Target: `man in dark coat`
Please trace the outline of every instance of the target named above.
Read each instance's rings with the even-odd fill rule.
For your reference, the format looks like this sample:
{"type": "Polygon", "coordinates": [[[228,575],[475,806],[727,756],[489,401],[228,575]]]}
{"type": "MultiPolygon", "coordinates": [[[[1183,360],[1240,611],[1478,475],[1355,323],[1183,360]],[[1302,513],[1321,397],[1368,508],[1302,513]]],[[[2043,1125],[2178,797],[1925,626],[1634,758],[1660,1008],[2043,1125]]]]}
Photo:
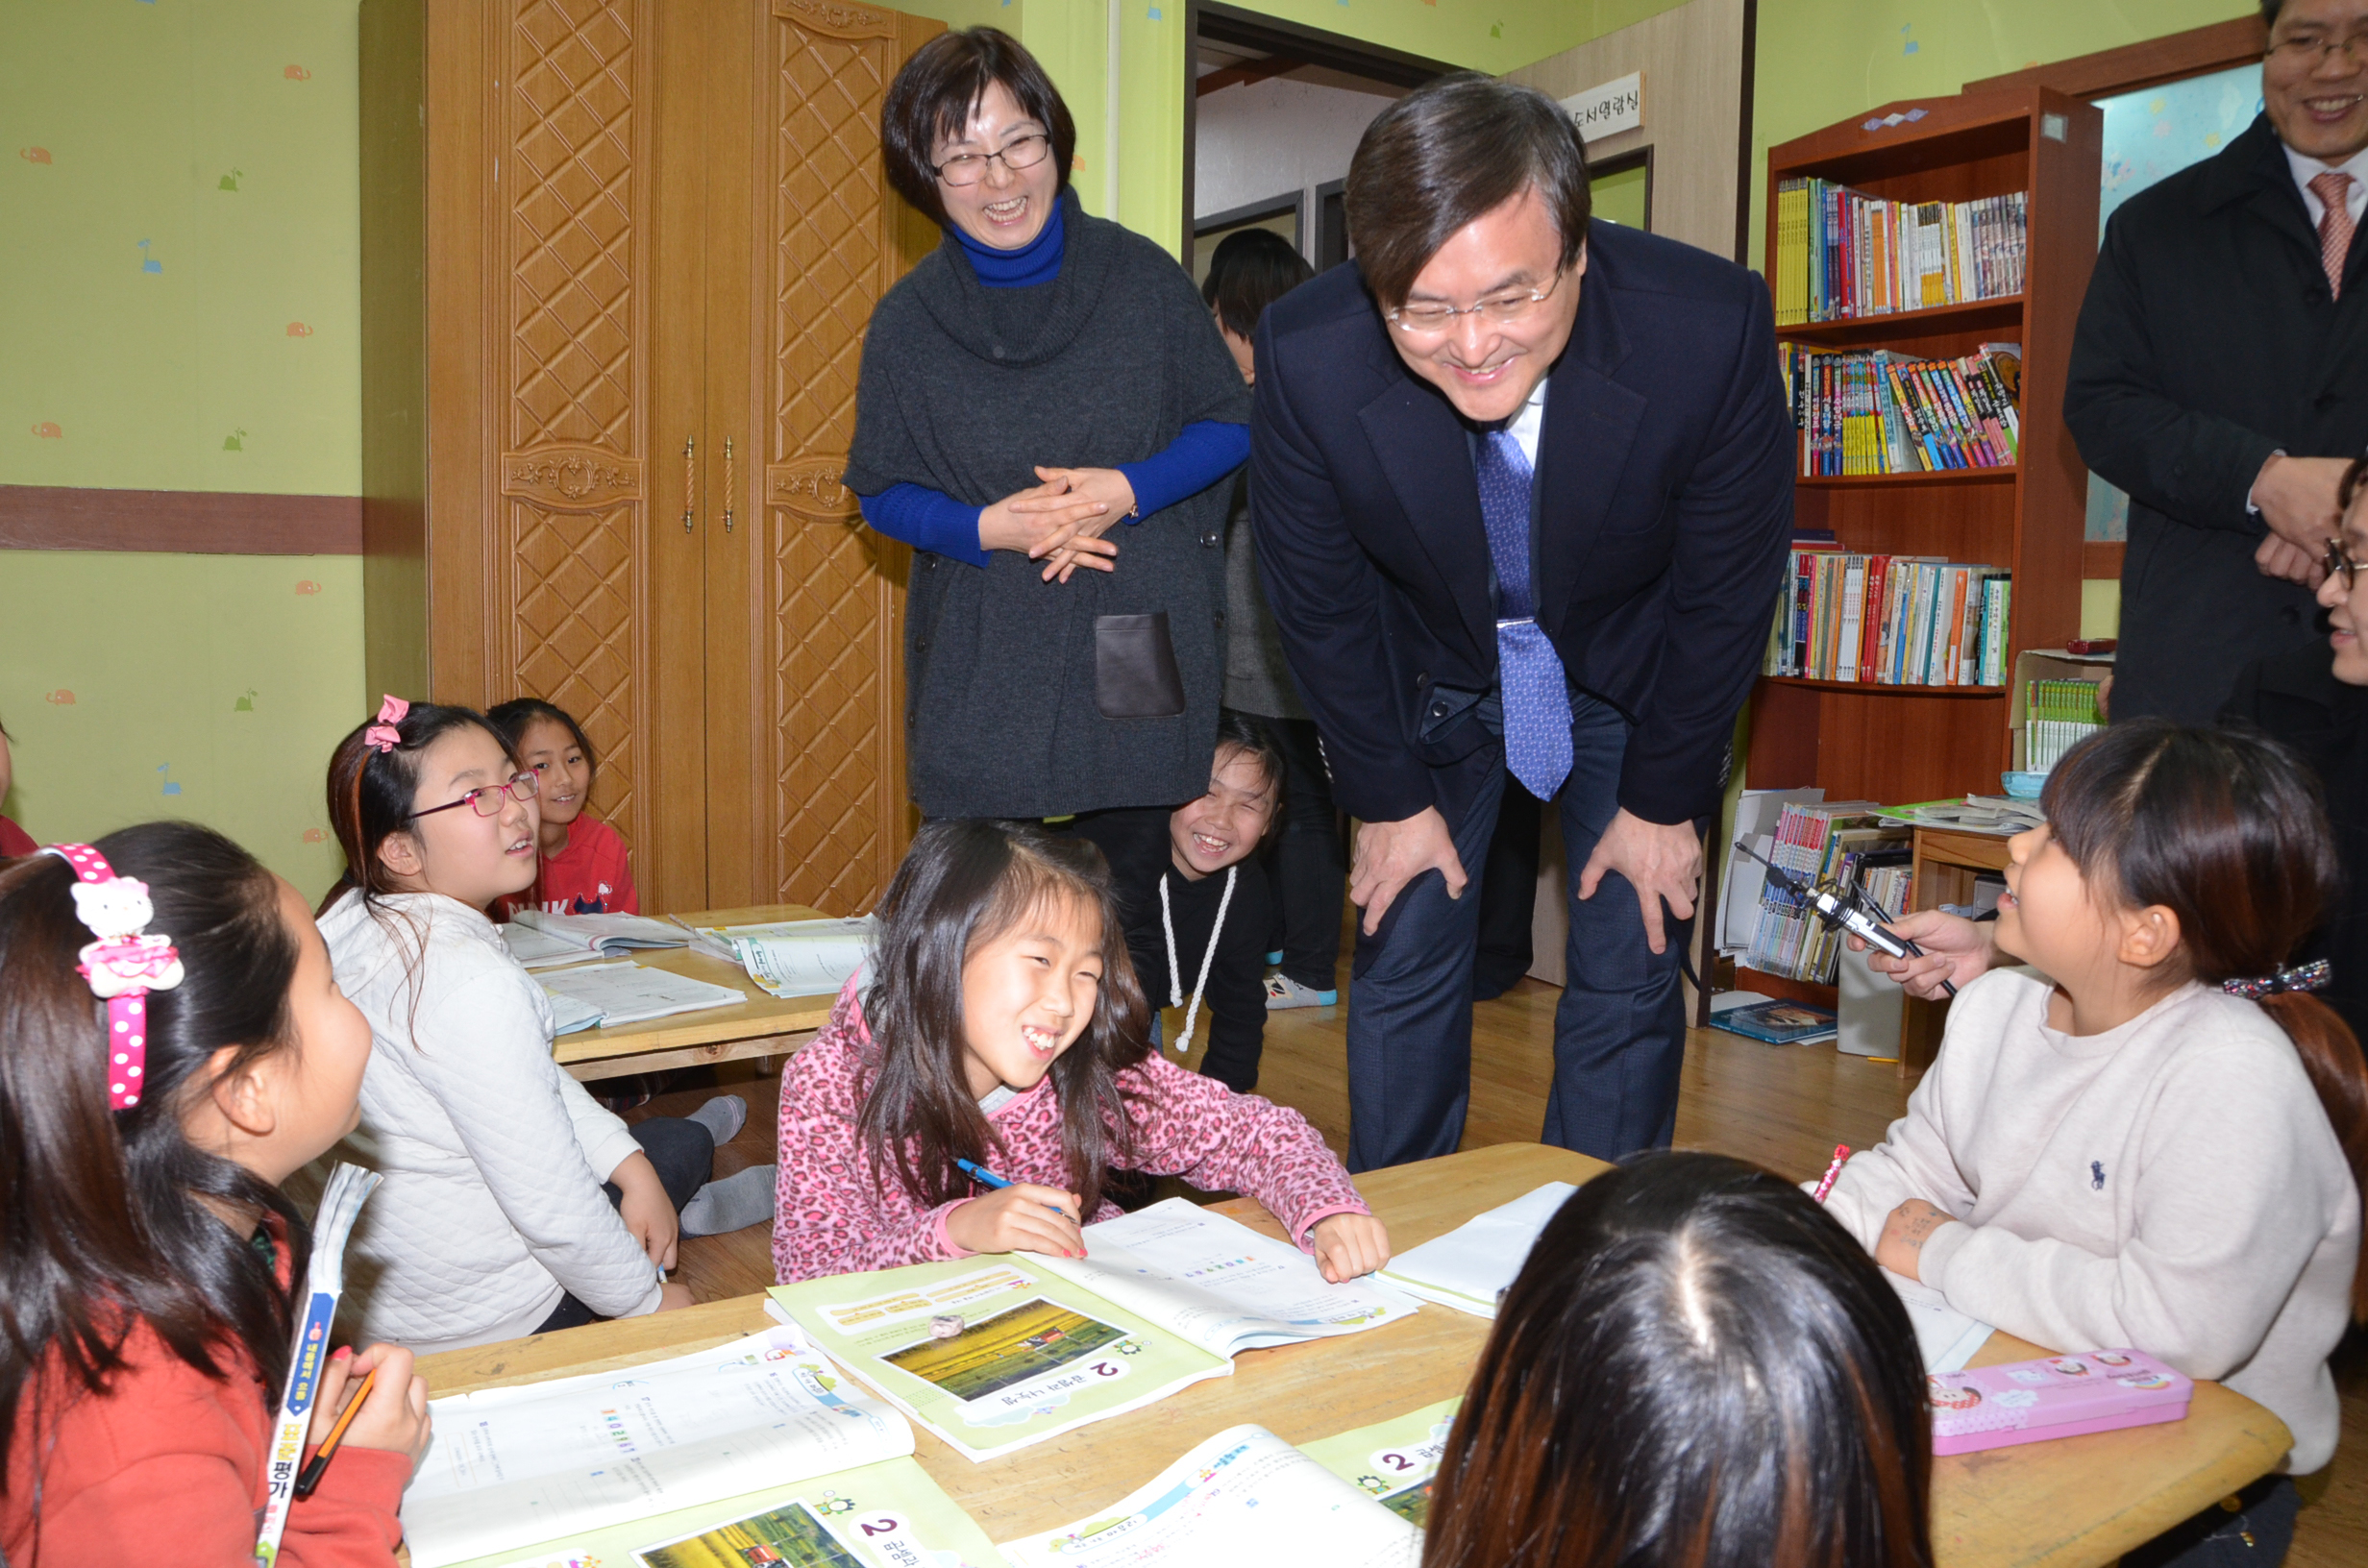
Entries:
{"type": "Polygon", "coordinates": [[[2311,642],[2319,557],[2340,525],[2334,496],[2345,463],[2368,442],[2368,248],[2351,239],[2368,203],[2368,0],[2264,0],[2272,37],[2263,70],[2264,114],[2225,150],[2134,197],[2110,219],[2079,322],[2065,398],[2064,416],[2087,466],[2131,496],[2112,713],[2210,723],[2243,664],[2311,642]]]}
{"type": "Polygon", "coordinates": [[[1512,84],[1465,74],[1418,89],[1372,122],[1352,161],[1344,199],[1357,257],[1270,306],[1258,334],[1250,493],[1259,561],[1294,676],[1322,734],[1339,802],[1360,821],[1349,895],[1364,911],[1349,996],[1350,1168],[1367,1169],[1454,1152],[1468,1101],[1472,968],[1482,867],[1509,773],[1560,810],[1574,896],[1544,1141],[1609,1158],[1671,1141],[1685,1034],[1677,964],[1700,882],[1700,825],[1718,801],[1734,718],[1759,669],[1791,519],[1793,434],[1779,385],[1767,289],[1742,268],[1682,244],[1591,221],[1578,136],[1551,99],[1512,84]]]}

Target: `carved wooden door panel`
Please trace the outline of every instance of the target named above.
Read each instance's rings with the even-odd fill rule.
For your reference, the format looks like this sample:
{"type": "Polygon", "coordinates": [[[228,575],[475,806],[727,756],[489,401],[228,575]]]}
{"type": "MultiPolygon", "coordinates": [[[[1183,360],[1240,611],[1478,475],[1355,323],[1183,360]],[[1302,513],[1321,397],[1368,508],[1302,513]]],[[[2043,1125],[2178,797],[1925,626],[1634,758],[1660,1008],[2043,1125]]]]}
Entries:
{"type": "Polygon", "coordinates": [[[709,293],[712,432],[737,458],[728,487],[748,522],[736,534],[708,534],[710,889],[718,904],[785,899],[842,914],[873,908],[908,844],[913,821],[904,781],[900,620],[909,551],[867,530],[840,478],[851,436],[862,337],[875,303],[937,238],[890,190],[877,139],[880,100],[901,61],[943,24],[835,0],[750,0],[754,68],[742,130],[745,160],[714,158],[708,232],[717,248],[709,293]],[[748,261],[738,278],[726,277],[727,233],[748,261]]]}
{"type": "MultiPolygon", "coordinates": [[[[600,756],[591,811],[614,822],[634,849],[637,878],[652,908],[700,907],[705,902],[701,698],[701,556],[686,490],[694,478],[678,456],[666,474],[658,454],[694,435],[700,367],[696,259],[697,148],[672,136],[661,155],[662,100],[684,96],[662,80],[685,77],[683,40],[661,38],[659,0],[510,0],[489,40],[492,98],[485,127],[494,191],[486,246],[490,313],[484,413],[497,451],[484,536],[486,631],[483,701],[530,694],[560,705],[583,724],[600,756]],[[660,492],[684,493],[681,521],[658,513],[660,492]]],[[[467,331],[467,323],[431,323],[431,331],[467,331]]]]}

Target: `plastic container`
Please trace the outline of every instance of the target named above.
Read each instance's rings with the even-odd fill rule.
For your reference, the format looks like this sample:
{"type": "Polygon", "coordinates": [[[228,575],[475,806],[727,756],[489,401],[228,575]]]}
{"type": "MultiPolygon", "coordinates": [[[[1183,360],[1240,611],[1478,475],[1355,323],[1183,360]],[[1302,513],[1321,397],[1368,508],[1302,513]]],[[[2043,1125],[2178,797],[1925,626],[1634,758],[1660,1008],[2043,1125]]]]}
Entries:
{"type": "Polygon", "coordinates": [[[2193,1381],[2151,1357],[2126,1348],[2060,1356],[1927,1376],[1933,1412],[1934,1453],[1942,1456],[2184,1419],[2192,1396],[2193,1381]]]}
{"type": "Polygon", "coordinates": [[[2048,774],[2042,772],[2014,771],[2002,773],[2002,784],[2007,796],[2012,799],[2035,800],[2040,796],[2048,774]]]}

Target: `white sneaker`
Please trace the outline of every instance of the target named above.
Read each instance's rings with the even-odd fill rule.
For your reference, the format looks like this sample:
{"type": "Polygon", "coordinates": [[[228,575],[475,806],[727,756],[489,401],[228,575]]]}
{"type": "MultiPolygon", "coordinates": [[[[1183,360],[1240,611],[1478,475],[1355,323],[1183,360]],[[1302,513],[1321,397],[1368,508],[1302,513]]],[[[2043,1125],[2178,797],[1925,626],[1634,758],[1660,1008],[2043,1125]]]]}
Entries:
{"type": "Polygon", "coordinates": [[[1338,990],[1317,991],[1302,985],[1276,970],[1266,978],[1267,1007],[1270,1011],[1336,1006],[1339,1000],[1338,990]]]}

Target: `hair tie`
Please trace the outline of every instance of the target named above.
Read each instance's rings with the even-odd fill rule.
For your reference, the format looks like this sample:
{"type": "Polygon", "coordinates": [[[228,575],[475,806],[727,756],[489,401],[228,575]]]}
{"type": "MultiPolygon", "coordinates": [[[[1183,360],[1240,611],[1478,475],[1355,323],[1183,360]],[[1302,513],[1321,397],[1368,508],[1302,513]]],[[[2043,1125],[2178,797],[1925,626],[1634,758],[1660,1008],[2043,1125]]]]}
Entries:
{"type": "Polygon", "coordinates": [[[144,932],[154,914],[145,882],[118,876],[105,858],[88,845],[61,845],[38,851],[63,859],[78,879],[72,889],[78,919],[99,939],[80,948],[77,971],[86,978],[94,996],[107,1001],[107,1041],[110,1110],[127,1110],[140,1103],[148,1025],[144,998],[150,992],[176,989],[185,974],[170,937],[144,932]]]}
{"type": "Polygon", "coordinates": [[[2224,982],[2222,988],[2225,992],[2257,1001],[2277,993],[2316,992],[2325,988],[2331,978],[2331,965],[2327,959],[2321,959],[2296,968],[2280,967],[2271,976],[2257,979],[2233,979],[2224,982]]]}
{"type": "Polygon", "coordinates": [[[403,742],[398,727],[409,711],[408,701],[390,695],[384,695],[375,722],[364,730],[363,741],[382,754],[391,753],[403,742]]]}

